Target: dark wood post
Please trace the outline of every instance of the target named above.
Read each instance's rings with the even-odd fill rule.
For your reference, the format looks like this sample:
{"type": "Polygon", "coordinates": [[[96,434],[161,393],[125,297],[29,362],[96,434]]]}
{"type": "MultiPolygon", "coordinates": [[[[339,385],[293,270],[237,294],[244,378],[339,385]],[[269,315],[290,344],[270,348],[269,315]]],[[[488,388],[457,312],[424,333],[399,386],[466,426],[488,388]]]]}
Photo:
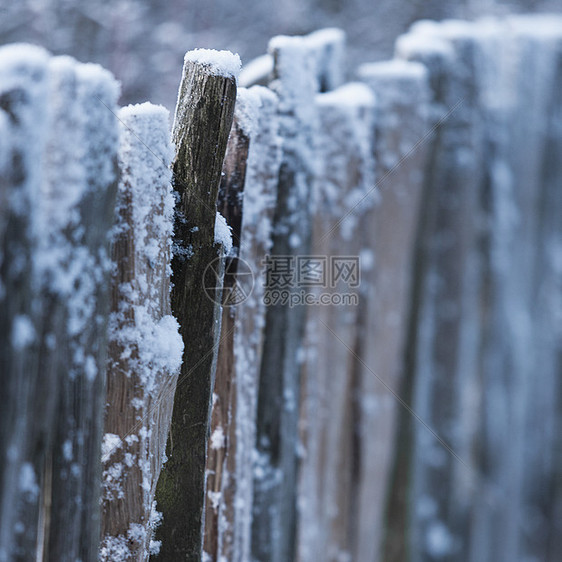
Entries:
{"type": "Polygon", "coordinates": [[[172,310],[180,323],[180,330],[185,346],[183,362],[177,387],[167,452],[168,459],[161,474],[156,493],[158,506],[163,515],[163,521],[157,532],[157,538],[163,542],[158,560],[173,562],[181,560],[200,560],[202,555],[205,493],[205,470],[213,387],[220,330],[220,297],[222,282],[220,275],[213,276],[211,268],[219,272],[222,259],[221,247],[215,241],[216,203],[227,142],[233,118],[236,95],[236,75],[240,65],[238,57],[231,54],[197,50],[186,55],[176,110],[172,138],[176,148],[173,170],[173,183],[177,198],[174,240],[172,310]]]}

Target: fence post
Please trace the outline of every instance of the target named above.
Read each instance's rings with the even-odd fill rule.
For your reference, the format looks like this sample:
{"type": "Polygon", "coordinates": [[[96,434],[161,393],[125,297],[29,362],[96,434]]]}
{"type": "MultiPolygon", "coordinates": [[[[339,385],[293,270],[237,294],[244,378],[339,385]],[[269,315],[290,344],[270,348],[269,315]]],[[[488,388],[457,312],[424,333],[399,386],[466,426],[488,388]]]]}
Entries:
{"type": "Polygon", "coordinates": [[[170,184],[171,176],[170,165],[173,153],[168,133],[168,112],[163,107],[145,104],[122,108],[118,115],[121,126],[119,161],[121,173],[118,191],[112,248],[112,291],[103,451],[103,498],[101,559],[110,562],[118,559],[145,560],[149,551],[157,551],[156,545],[150,546],[156,514],[152,513],[156,484],[161,469],[173,406],[173,400],[183,349],[177,322],[170,314],[170,287],[172,230],[174,202],[170,184]]]}
{"type": "Polygon", "coordinates": [[[408,328],[414,255],[427,152],[431,139],[428,135],[427,118],[429,94],[426,68],[418,63],[393,60],[359,66],[358,75],[374,92],[377,102],[374,151],[379,200],[367,229],[366,238],[369,242],[376,266],[362,276],[362,281],[369,281],[363,330],[362,357],[366,365],[362,366],[359,387],[361,397],[359,493],[359,510],[354,557],[359,560],[367,558],[374,552],[379,552],[385,526],[384,516],[388,489],[391,481],[394,452],[403,445],[395,438],[397,417],[403,407],[392,393],[402,396],[405,344],[408,328]]]}
{"type": "MultiPolygon", "coordinates": [[[[213,420],[212,432],[216,439],[214,446],[224,451],[225,457],[219,470],[223,471],[222,485],[207,502],[219,500],[214,517],[219,519],[218,548],[213,554],[217,559],[240,560],[250,559],[250,542],[253,488],[253,452],[255,444],[255,425],[257,390],[265,309],[262,298],[263,294],[262,261],[264,255],[270,248],[271,222],[273,215],[280,153],[277,132],[277,98],[269,89],[255,86],[249,90],[239,90],[236,109],[236,119],[243,127],[241,135],[249,135],[250,140],[247,161],[243,153],[237,159],[235,150],[230,157],[227,150],[226,164],[231,157],[245,165],[241,232],[233,232],[235,249],[241,264],[230,290],[230,307],[224,309],[222,330],[223,338],[230,342],[219,350],[214,408],[222,401],[229,400],[226,424],[213,420]],[[233,322],[232,329],[226,327],[233,322]]],[[[234,179],[225,167],[227,185],[234,179]]],[[[206,545],[207,554],[212,553],[206,545]]]]}
{"type": "MultiPolygon", "coordinates": [[[[37,518],[41,473],[43,468],[41,442],[45,432],[49,432],[49,404],[56,400],[56,388],[44,392],[40,362],[42,305],[38,292],[39,287],[36,260],[41,256],[38,250],[41,177],[41,162],[44,152],[48,91],[47,71],[48,55],[44,50],[33,46],[11,45],[0,49],[0,336],[0,561],[6,562],[19,556],[26,558],[33,556],[37,539],[37,518]]],[[[44,379],[53,381],[51,371],[44,379]]]]}
{"type": "Polygon", "coordinates": [[[469,29],[462,26],[448,37],[433,32],[430,24],[420,24],[410,33],[398,39],[396,48],[399,58],[425,63],[430,89],[430,124],[434,131],[429,148],[421,210],[412,295],[411,328],[406,346],[405,391],[402,397],[432,431],[419,422],[405,409],[400,414],[396,467],[401,471],[395,475],[387,515],[387,529],[384,557],[390,561],[402,560],[408,548],[422,549],[423,556],[446,555],[456,548],[466,548],[468,521],[467,505],[473,478],[471,459],[462,452],[471,450],[469,439],[462,443],[460,428],[466,411],[461,399],[473,392],[477,350],[474,344],[480,306],[479,258],[476,251],[480,225],[479,194],[483,179],[483,126],[478,103],[478,84],[475,66],[475,52],[469,29]],[[434,507],[429,514],[407,511],[423,497],[434,507]],[[412,494],[406,502],[407,489],[412,494]]]}
{"type": "Polygon", "coordinates": [[[360,334],[360,312],[363,306],[363,279],[360,287],[354,283],[336,282],[332,265],[344,256],[358,276],[360,265],[358,261],[364,247],[371,242],[364,235],[364,223],[370,219],[377,195],[374,191],[374,161],[372,152],[375,100],[368,86],[358,83],[349,83],[331,92],[317,95],[315,100],[319,123],[317,147],[318,173],[315,183],[315,197],[311,260],[319,260],[312,272],[323,271],[310,293],[318,298],[327,295],[333,298],[330,303],[309,306],[306,330],[306,350],[303,372],[300,430],[303,450],[300,462],[299,497],[298,557],[304,561],[335,558],[351,551],[357,499],[356,495],[357,435],[357,367],[354,355],[360,334]],[[353,299],[336,305],[336,295],[353,299]]]}
{"type": "MultiPolygon", "coordinates": [[[[156,492],[157,502],[164,519],[157,531],[157,538],[163,542],[158,560],[176,562],[179,558],[199,560],[202,554],[205,492],[205,468],[213,386],[220,330],[220,306],[206,294],[203,279],[208,266],[223,262],[220,247],[215,241],[216,202],[225,151],[233,117],[236,94],[236,77],[240,64],[239,58],[229,53],[198,50],[186,54],[176,110],[172,138],[176,146],[176,154],[173,166],[173,184],[177,199],[174,239],[172,311],[180,323],[180,332],[185,346],[182,366],[176,392],[167,452],[168,459],[161,473],[156,492]]],[[[207,290],[220,294],[222,279],[214,278],[207,290]]]]}
{"type": "MultiPolygon", "coordinates": [[[[252,529],[252,557],[275,562],[292,559],[295,545],[297,465],[296,446],[298,435],[298,409],[300,394],[300,367],[299,356],[305,321],[305,308],[278,304],[267,308],[258,397],[256,443],[258,462],[254,482],[254,513],[252,529]]],[[[311,189],[314,173],[313,147],[315,120],[313,101],[317,86],[314,70],[314,58],[304,37],[277,37],[270,40],[269,49],[274,59],[273,81],[270,86],[279,96],[279,133],[284,143],[279,173],[276,209],[274,217],[272,255],[293,259],[297,255],[306,255],[310,246],[311,220],[311,189]]]]}
{"type": "Polygon", "coordinates": [[[70,559],[97,560],[100,534],[101,446],[105,394],[106,330],[109,308],[109,232],[112,224],[117,180],[117,155],[118,133],[115,115],[118,85],[110,74],[97,65],[75,63],[73,69],[61,63],[61,81],[67,85],[59,91],[60,97],[53,113],[53,123],[60,119],[62,132],[55,124],[50,142],[60,147],[61,162],[53,162],[47,171],[53,210],[61,203],[68,212],[54,221],[53,212],[44,219],[52,222],[53,232],[49,248],[55,259],[47,271],[52,277],[50,289],[57,299],[56,305],[62,316],[59,333],[53,334],[60,388],[55,415],[55,437],[47,468],[50,481],[46,483],[46,533],[43,556],[48,559],[65,560],[70,559]],[[57,183],[63,170],[69,176],[64,183],[57,183]]]}
{"type": "Polygon", "coordinates": [[[233,474],[228,471],[227,465],[235,445],[236,433],[230,431],[235,424],[235,402],[236,374],[233,349],[236,328],[237,304],[241,287],[237,282],[241,234],[244,217],[243,204],[247,163],[250,142],[250,129],[256,109],[247,95],[247,89],[238,89],[233,124],[228,141],[223,168],[223,173],[218,196],[217,207],[231,229],[232,247],[226,258],[222,300],[223,305],[220,340],[218,352],[216,378],[213,391],[210,444],[208,448],[206,462],[207,477],[206,490],[204,552],[210,559],[217,560],[222,555],[220,541],[232,526],[231,498],[225,497],[224,490],[233,474]]]}

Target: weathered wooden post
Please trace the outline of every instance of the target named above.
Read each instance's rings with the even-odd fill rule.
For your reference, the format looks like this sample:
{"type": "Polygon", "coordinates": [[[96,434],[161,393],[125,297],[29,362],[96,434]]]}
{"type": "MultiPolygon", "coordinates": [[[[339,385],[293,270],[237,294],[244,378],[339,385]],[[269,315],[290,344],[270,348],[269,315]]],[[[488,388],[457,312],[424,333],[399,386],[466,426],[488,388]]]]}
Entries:
{"type": "Polygon", "coordinates": [[[368,559],[374,552],[378,553],[385,526],[384,516],[394,454],[403,444],[395,438],[396,419],[402,407],[393,393],[401,393],[409,318],[414,256],[427,151],[429,144],[427,121],[429,94],[426,68],[418,63],[393,60],[386,62],[361,65],[357,74],[373,91],[377,99],[374,144],[378,202],[365,228],[363,239],[374,260],[374,267],[363,269],[362,283],[364,287],[365,305],[360,347],[362,360],[359,391],[361,397],[359,437],[360,447],[358,477],[359,503],[353,557],[358,560],[368,559]]]}
{"type": "Polygon", "coordinates": [[[180,323],[180,331],[185,347],[182,367],[177,387],[167,452],[168,459],[160,476],[156,493],[158,508],[163,513],[163,521],[157,532],[157,538],[163,542],[158,560],[174,562],[181,560],[199,560],[202,556],[205,492],[205,469],[213,386],[220,330],[220,299],[209,297],[220,293],[222,282],[219,275],[210,278],[208,287],[204,287],[204,275],[209,266],[220,270],[222,255],[221,245],[215,243],[216,202],[225,152],[233,117],[236,94],[236,78],[240,65],[239,58],[231,53],[197,50],[186,54],[174,122],[172,139],[177,148],[173,166],[173,184],[177,199],[174,239],[172,310],[180,323]]]}
{"type": "Polygon", "coordinates": [[[232,246],[226,258],[222,300],[223,305],[220,340],[212,405],[211,438],[206,461],[207,478],[206,491],[204,551],[206,556],[217,561],[222,554],[221,540],[233,525],[232,503],[223,494],[223,488],[228,487],[228,480],[235,475],[229,473],[227,465],[233,452],[231,441],[237,437],[231,430],[235,424],[235,410],[236,374],[234,360],[234,344],[236,324],[237,305],[243,296],[244,287],[237,282],[238,264],[243,263],[239,259],[241,233],[244,216],[243,207],[245,180],[250,140],[250,129],[256,109],[254,101],[247,98],[247,89],[238,90],[233,124],[228,141],[223,168],[223,174],[218,196],[218,210],[231,228],[232,246]]]}
{"type": "Polygon", "coordinates": [[[173,151],[169,140],[168,113],[163,107],[144,104],[122,108],[118,115],[121,124],[119,162],[121,174],[118,191],[112,248],[112,293],[104,435],[102,454],[103,470],[103,498],[101,560],[146,560],[150,551],[157,551],[157,545],[151,543],[155,515],[152,511],[156,485],[163,461],[173,406],[174,394],[182,356],[183,343],[178,333],[178,324],[170,313],[170,286],[172,231],[174,202],[171,189],[171,162],[173,151]]]}
{"type": "Polygon", "coordinates": [[[42,387],[39,357],[42,307],[36,261],[39,257],[39,217],[42,173],[41,162],[44,152],[48,91],[48,55],[43,49],[27,45],[13,45],[0,48],[0,352],[0,560],[30,559],[33,555],[38,533],[37,519],[42,452],[34,452],[47,428],[49,405],[56,400],[56,392],[37,394],[42,387]]]}
{"type": "MultiPolygon", "coordinates": [[[[278,304],[267,308],[258,400],[256,444],[258,460],[254,479],[254,508],[252,532],[252,557],[275,562],[292,559],[295,546],[296,516],[298,409],[300,394],[300,368],[299,355],[305,323],[305,306],[290,307],[286,304],[278,304]]],[[[318,82],[314,73],[314,59],[305,37],[277,37],[270,40],[269,49],[274,59],[273,82],[269,85],[279,96],[279,133],[283,140],[283,150],[279,174],[276,209],[274,214],[272,256],[283,256],[281,260],[309,253],[311,226],[311,189],[314,173],[313,145],[315,121],[314,98],[318,82]]],[[[286,287],[292,293],[296,293],[297,287],[286,287]]]]}
{"type": "Polygon", "coordinates": [[[42,557],[51,560],[97,560],[100,534],[101,447],[105,393],[106,331],[109,309],[109,233],[112,225],[117,181],[117,157],[118,133],[115,115],[118,86],[110,73],[95,65],[74,63],[66,59],[56,63],[61,86],[52,115],[53,130],[50,142],[56,154],[46,171],[48,188],[45,224],[51,224],[46,251],[51,260],[44,271],[50,280],[49,290],[61,315],[60,330],[46,336],[45,344],[55,351],[59,390],[54,422],[54,441],[47,459],[44,494],[45,532],[42,557]]]}
{"type": "Polygon", "coordinates": [[[363,306],[363,279],[359,278],[360,262],[365,256],[364,249],[371,243],[363,236],[364,224],[372,217],[374,202],[378,199],[374,187],[373,133],[374,123],[374,96],[365,84],[351,82],[331,92],[317,95],[315,100],[319,123],[316,149],[319,166],[315,183],[314,221],[309,271],[305,270],[312,283],[311,292],[317,303],[308,307],[306,334],[306,350],[303,373],[300,429],[303,449],[300,462],[299,495],[298,558],[304,561],[335,559],[351,554],[357,506],[357,414],[358,370],[354,356],[362,327],[359,321],[363,306]],[[352,273],[352,280],[337,279],[336,270],[342,267],[352,273]]]}
{"type": "Polygon", "coordinates": [[[476,55],[470,29],[466,26],[451,24],[450,34],[439,34],[430,23],[419,26],[397,41],[397,53],[400,58],[424,63],[427,67],[430,90],[430,124],[434,132],[429,147],[414,270],[414,282],[403,390],[399,394],[417,415],[404,408],[400,413],[394,478],[387,513],[387,527],[383,558],[392,562],[412,555],[417,560],[429,560],[466,548],[468,506],[474,474],[471,469],[470,412],[462,401],[475,393],[475,379],[471,374],[477,360],[476,334],[480,304],[479,256],[477,251],[481,216],[479,209],[479,194],[483,179],[483,124],[478,103],[478,78],[475,67],[476,55]],[[409,511],[423,499],[427,500],[427,510],[409,511]]]}
{"type": "Polygon", "coordinates": [[[225,161],[225,174],[219,199],[230,202],[228,206],[221,206],[221,212],[233,226],[233,259],[241,264],[236,272],[228,266],[223,300],[228,306],[223,310],[222,338],[217,365],[211,446],[208,457],[207,513],[206,524],[205,551],[212,559],[245,560],[250,559],[250,541],[253,491],[253,453],[255,442],[255,424],[257,391],[265,312],[263,297],[262,259],[271,246],[271,223],[275,203],[280,151],[279,139],[277,135],[277,98],[269,89],[256,87],[239,91],[236,108],[235,121],[225,161]],[[236,209],[236,193],[244,179],[242,205],[241,226],[237,220],[229,220],[229,214],[236,209]]]}

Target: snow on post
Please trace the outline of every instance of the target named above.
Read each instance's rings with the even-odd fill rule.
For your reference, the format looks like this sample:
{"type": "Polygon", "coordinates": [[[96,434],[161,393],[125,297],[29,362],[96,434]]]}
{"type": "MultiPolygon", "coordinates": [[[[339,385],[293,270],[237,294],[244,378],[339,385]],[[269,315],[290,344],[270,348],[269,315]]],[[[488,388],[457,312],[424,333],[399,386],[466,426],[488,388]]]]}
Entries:
{"type": "Polygon", "coordinates": [[[322,92],[326,92],[335,89],[343,84],[345,77],[345,58],[346,36],[344,31],[338,28],[325,28],[313,32],[306,36],[306,40],[314,58],[315,74],[317,81],[317,91],[322,92]]]}
{"type": "Polygon", "coordinates": [[[248,90],[240,88],[237,98],[234,123],[226,155],[218,205],[232,227],[234,247],[226,267],[221,343],[217,365],[210,447],[207,464],[208,471],[206,520],[205,553],[213,559],[245,560],[250,558],[250,540],[252,509],[252,453],[255,441],[255,412],[265,309],[261,297],[263,291],[261,275],[262,257],[270,245],[271,221],[274,205],[280,152],[277,134],[276,95],[261,86],[248,90]]]}
{"type": "Polygon", "coordinates": [[[155,519],[154,500],[156,485],[165,455],[165,448],[173,407],[173,399],[183,351],[183,342],[178,332],[178,323],[171,314],[170,289],[172,235],[174,202],[172,193],[170,168],[173,152],[169,139],[168,112],[165,108],[146,103],[122,108],[119,113],[120,129],[119,165],[121,174],[118,189],[112,245],[112,296],[104,435],[102,454],[103,472],[103,499],[101,561],[145,560],[150,552],[157,551],[157,543],[151,543],[155,519]]]}
{"type": "MultiPolygon", "coordinates": [[[[355,492],[355,461],[357,457],[355,432],[358,410],[355,395],[358,387],[357,366],[350,359],[349,349],[359,350],[355,345],[361,334],[364,280],[361,278],[361,291],[342,286],[332,287],[326,271],[326,285],[312,288],[314,295],[344,293],[353,294],[357,301],[339,306],[316,306],[310,308],[306,326],[306,350],[302,380],[301,433],[302,452],[299,484],[298,558],[307,561],[333,558],[336,552],[344,556],[351,555],[354,531],[360,523],[355,518],[357,499],[355,492]],[[334,331],[345,343],[339,342],[329,330],[334,331]]],[[[364,246],[371,247],[366,228],[372,220],[374,203],[379,199],[374,189],[374,173],[373,142],[375,99],[369,88],[362,83],[348,83],[331,92],[316,95],[315,101],[319,120],[317,155],[319,164],[315,187],[314,219],[311,256],[360,256],[364,246]]]]}
{"type": "Polygon", "coordinates": [[[256,416],[265,319],[263,257],[271,248],[273,216],[277,199],[277,186],[281,153],[281,139],[278,135],[277,98],[271,90],[256,85],[248,91],[255,97],[258,108],[256,120],[252,128],[245,183],[243,207],[244,211],[241,236],[239,257],[245,261],[253,274],[253,290],[238,312],[233,350],[237,375],[236,396],[236,407],[233,428],[236,432],[234,484],[235,488],[233,494],[234,523],[232,531],[232,551],[234,559],[246,560],[251,558],[251,531],[253,511],[253,487],[256,433],[256,416]]]}
{"type": "Polygon", "coordinates": [[[39,362],[40,342],[37,337],[40,327],[41,302],[38,296],[38,279],[35,264],[38,254],[38,214],[40,209],[41,165],[44,152],[48,80],[47,71],[48,55],[42,48],[17,44],[0,48],[0,306],[0,561],[13,560],[15,545],[24,557],[34,556],[32,549],[37,538],[38,478],[34,447],[45,429],[40,400],[52,401],[56,397],[38,393],[41,371],[39,362]]]}
{"type": "Polygon", "coordinates": [[[520,558],[551,559],[560,548],[561,524],[558,517],[546,518],[537,527],[534,513],[556,513],[562,504],[560,494],[552,492],[561,474],[560,459],[550,453],[560,447],[559,423],[561,412],[555,397],[560,394],[560,307],[562,287],[560,283],[561,197],[560,185],[562,174],[558,156],[562,140],[560,124],[561,96],[562,29],[560,16],[510,16],[506,21],[507,33],[497,34],[496,40],[501,48],[486,45],[486,57],[482,59],[484,68],[495,62],[494,72],[486,72],[486,111],[489,134],[490,205],[487,211],[490,245],[485,269],[491,295],[482,328],[486,336],[482,346],[482,451],[487,463],[488,484],[477,489],[481,516],[485,522],[471,541],[472,548],[501,559],[520,558]],[[485,501],[493,488],[499,501],[485,501]]]}
{"type": "Polygon", "coordinates": [[[48,290],[56,300],[57,309],[61,316],[60,329],[51,339],[55,347],[60,391],[55,413],[55,437],[48,469],[52,479],[49,535],[46,556],[53,559],[77,558],[92,559],[97,556],[100,532],[101,465],[100,458],[105,397],[106,331],[109,309],[109,232],[112,226],[117,180],[116,172],[118,135],[115,114],[119,87],[111,74],[97,65],[73,63],[66,60],[54,59],[51,67],[53,76],[52,83],[49,144],[51,155],[46,165],[46,209],[56,209],[59,204],[66,208],[66,214],[55,211],[44,217],[44,224],[50,223],[43,266],[48,290]]]}
{"type": "Polygon", "coordinates": [[[362,65],[358,70],[358,77],[371,88],[377,100],[374,153],[376,164],[376,181],[379,201],[370,220],[365,240],[371,241],[363,250],[366,256],[372,253],[376,266],[369,271],[362,270],[362,285],[368,283],[371,288],[365,291],[365,323],[362,329],[362,358],[366,364],[361,369],[359,388],[361,413],[359,431],[362,436],[358,485],[359,502],[354,557],[359,560],[368,558],[372,552],[380,552],[387,494],[393,467],[396,420],[400,406],[389,393],[389,388],[401,395],[404,376],[404,358],[410,306],[411,284],[428,144],[424,139],[428,133],[427,120],[429,93],[426,68],[420,63],[397,60],[362,65]],[[385,381],[386,389],[374,375],[373,371],[385,381]]]}
{"type": "Polygon", "coordinates": [[[408,542],[406,520],[410,519],[414,535],[420,538],[423,555],[445,557],[458,550],[465,551],[469,539],[465,522],[473,492],[474,474],[470,464],[475,427],[470,410],[462,401],[475,393],[475,370],[478,363],[479,311],[482,305],[481,256],[479,246],[484,215],[480,207],[486,160],[486,123],[480,107],[479,30],[475,24],[464,22],[447,22],[442,25],[431,23],[417,26],[408,34],[398,39],[396,50],[399,58],[423,63],[427,66],[430,89],[429,122],[435,132],[428,140],[428,157],[416,253],[411,319],[415,324],[408,337],[403,399],[414,407],[417,413],[466,463],[461,463],[403,408],[399,413],[398,442],[394,460],[397,470],[389,498],[394,498],[388,507],[387,534],[383,558],[393,559],[406,555],[401,551],[408,542]],[[432,506],[426,514],[412,507],[424,502],[432,506]]]}
{"type": "MultiPolygon", "coordinates": [[[[256,473],[254,484],[254,508],[252,557],[274,561],[287,560],[293,558],[294,542],[293,531],[296,518],[296,505],[294,493],[297,482],[296,467],[297,461],[296,452],[300,379],[299,349],[301,345],[305,318],[305,307],[274,306],[267,310],[257,416],[257,457],[260,468],[256,473]]],[[[279,134],[283,140],[275,216],[272,254],[288,256],[306,255],[310,247],[311,221],[311,191],[314,174],[314,153],[313,144],[316,122],[314,98],[317,88],[314,57],[306,38],[279,36],[270,41],[269,50],[274,59],[273,79],[270,86],[279,97],[279,134]]]]}
{"type": "Polygon", "coordinates": [[[222,284],[223,244],[215,244],[216,203],[227,142],[233,118],[236,95],[236,79],[240,66],[239,56],[223,51],[196,50],[186,54],[171,137],[177,149],[173,165],[173,184],[176,200],[172,269],[173,277],[172,310],[180,324],[180,331],[185,348],[179,382],[175,396],[170,435],[166,454],[168,458],[158,482],[156,498],[164,519],[156,534],[161,542],[160,559],[172,561],[188,558],[198,559],[202,554],[206,474],[205,467],[221,314],[220,299],[222,284]]]}
{"type": "Polygon", "coordinates": [[[244,286],[238,283],[238,267],[246,265],[239,261],[241,231],[244,218],[243,199],[251,130],[257,109],[255,101],[245,89],[238,89],[233,123],[227,146],[217,204],[222,222],[228,226],[231,244],[226,260],[222,302],[224,306],[222,313],[221,332],[212,405],[210,445],[207,452],[207,469],[204,550],[209,559],[233,558],[223,552],[223,546],[230,551],[230,541],[224,535],[232,536],[233,517],[232,492],[234,485],[234,450],[236,442],[235,419],[237,374],[235,370],[233,351],[236,319],[239,301],[242,307],[244,286]]]}

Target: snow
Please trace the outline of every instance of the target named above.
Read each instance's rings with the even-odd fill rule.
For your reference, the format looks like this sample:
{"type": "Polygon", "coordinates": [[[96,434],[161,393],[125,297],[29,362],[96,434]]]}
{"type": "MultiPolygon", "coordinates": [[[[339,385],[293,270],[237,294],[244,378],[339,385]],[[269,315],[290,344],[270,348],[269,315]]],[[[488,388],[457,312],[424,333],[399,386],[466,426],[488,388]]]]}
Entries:
{"type": "Polygon", "coordinates": [[[215,244],[219,244],[223,246],[225,254],[228,255],[232,249],[232,240],[231,227],[227,223],[225,218],[217,210],[215,223],[214,236],[215,244]]]}
{"type": "Polygon", "coordinates": [[[211,449],[217,450],[225,447],[225,436],[224,431],[222,426],[218,426],[213,432],[210,439],[210,445],[211,449]]]}
{"type": "Polygon", "coordinates": [[[120,437],[115,434],[107,433],[103,435],[102,446],[102,462],[107,462],[112,455],[122,446],[122,442],[120,437]]]}
{"type": "Polygon", "coordinates": [[[237,91],[237,96],[235,110],[235,118],[236,122],[242,131],[248,136],[253,136],[259,117],[259,109],[261,105],[261,101],[259,93],[251,89],[240,87],[237,91]]]}
{"type": "Polygon", "coordinates": [[[315,103],[319,106],[350,106],[375,107],[375,97],[371,90],[364,84],[360,82],[352,82],[344,85],[335,90],[325,93],[317,95],[315,103]]]}
{"type": "Polygon", "coordinates": [[[273,71],[274,64],[273,57],[269,54],[264,54],[254,59],[242,67],[238,81],[239,86],[244,87],[248,87],[268,81],[273,71]]]}
{"type": "Polygon", "coordinates": [[[367,63],[360,65],[357,71],[358,76],[363,80],[367,77],[380,78],[392,77],[399,78],[405,77],[415,79],[426,79],[427,73],[426,67],[422,64],[417,62],[406,61],[401,59],[393,59],[393,60],[371,63],[367,63]]]}
{"type": "Polygon", "coordinates": [[[196,49],[185,53],[184,62],[193,62],[205,66],[211,74],[228,77],[238,78],[241,67],[241,61],[239,55],[225,50],[220,51],[209,49],[196,49]]]}
{"type": "Polygon", "coordinates": [[[400,58],[409,59],[415,54],[427,56],[437,55],[449,58],[454,58],[454,52],[452,46],[446,41],[437,37],[428,34],[411,32],[399,37],[395,44],[395,50],[396,56],[400,58]]]}
{"type": "Polygon", "coordinates": [[[28,316],[19,314],[13,318],[11,341],[12,345],[15,350],[20,351],[32,344],[35,341],[36,335],[35,329],[32,322],[28,316]]]}
{"type": "Polygon", "coordinates": [[[21,465],[19,483],[19,488],[21,492],[28,494],[35,498],[39,493],[39,488],[36,476],[35,471],[31,463],[26,462],[21,465]]]}
{"type": "Polygon", "coordinates": [[[210,499],[212,509],[216,511],[219,507],[222,496],[222,494],[219,490],[219,492],[208,491],[207,496],[208,494],[209,501],[210,499]]]}

